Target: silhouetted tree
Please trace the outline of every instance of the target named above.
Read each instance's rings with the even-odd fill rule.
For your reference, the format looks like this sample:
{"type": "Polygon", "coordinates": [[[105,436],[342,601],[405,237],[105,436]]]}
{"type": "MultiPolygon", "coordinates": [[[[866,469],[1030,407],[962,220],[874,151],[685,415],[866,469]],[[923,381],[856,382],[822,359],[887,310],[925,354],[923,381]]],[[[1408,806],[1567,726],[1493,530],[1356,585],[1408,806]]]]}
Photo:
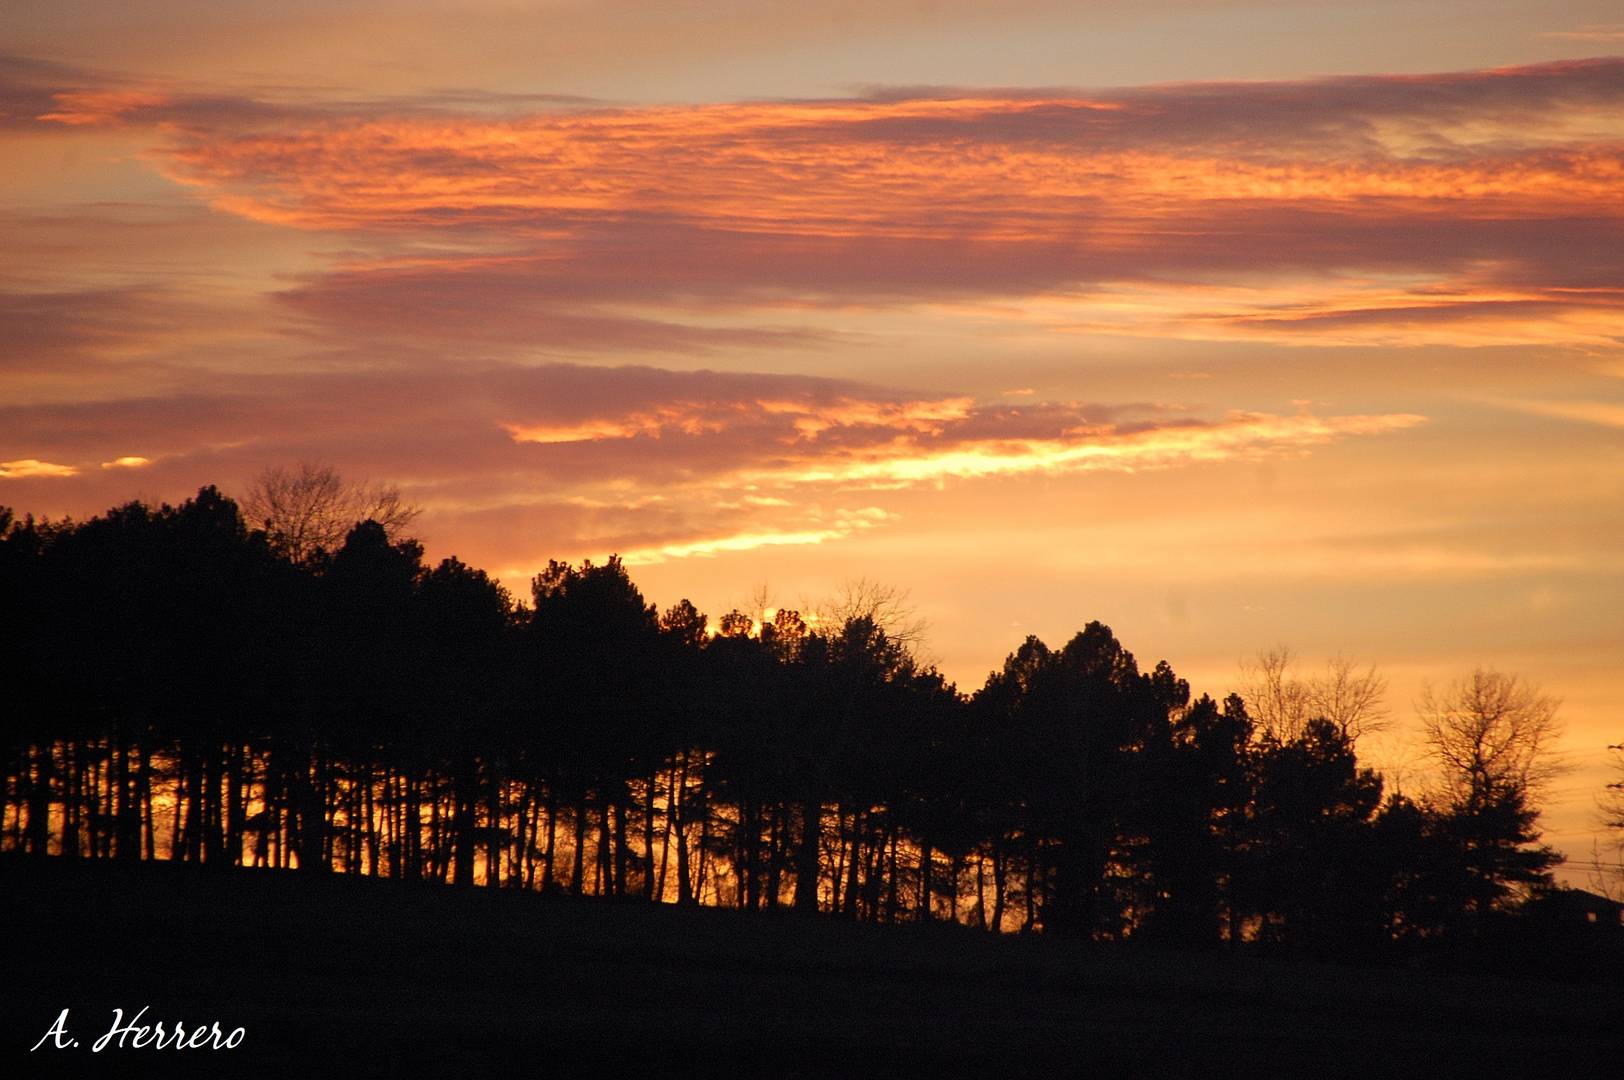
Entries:
{"type": "Polygon", "coordinates": [[[1046,929],[1085,936],[1120,936],[1129,929],[1128,883],[1138,868],[1136,848],[1147,832],[1146,761],[1170,742],[1172,713],[1188,702],[1188,687],[1162,666],[1153,676],[1141,675],[1135,661],[1102,624],[1092,622],[1057,653],[1031,637],[981,692],[1010,718],[1005,737],[1021,748],[1009,766],[1025,816],[1028,920],[1040,915],[1046,929]]]}
{"type": "Polygon", "coordinates": [[[1614,838],[1611,853],[1603,853],[1597,844],[1597,883],[1601,889],[1616,898],[1624,895],[1624,743],[1609,745],[1608,750],[1614,755],[1612,763],[1614,775],[1618,778],[1605,785],[1599,807],[1601,822],[1614,838]]]}
{"type": "Polygon", "coordinates": [[[1608,750],[1614,755],[1613,766],[1614,773],[1620,778],[1606,784],[1603,808],[1603,824],[1608,828],[1624,832],[1624,743],[1609,746],[1608,750]]]}
{"type": "Polygon", "coordinates": [[[1232,938],[1239,935],[1238,923],[1230,922],[1232,874],[1243,841],[1246,810],[1252,799],[1249,752],[1253,724],[1239,696],[1230,696],[1221,707],[1205,695],[1176,718],[1171,739],[1152,766],[1155,770],[1147,812],[1148,856],[1157,898],[1147,921],[1147,930],[1156,936],[1189,947],[1217,945],[1226,931],[1232,938]]]}
{"type": "Polygon", "coordinates": [[[598,831],[593,870],[597,893],[625,894],[628,868],[627,827],[630,777],[655,772],[663,753],[655,710],[655,674],[644,661],[657,652],[658,616],[629,579],[619,558],[601,565],[586,562],[579,568],[554,561],[532,584],[534,606],[529,623],[533,658],[538,665],[542,712],[555,725],[558,760],[554,775],[574,809],[572,892],[583,892],[588,818],[596,810],[598,831]]]}
{"type": "Polygon", "coordinates": [[[783,905],[863,921],[948,920],[988,929],[1323,953],[1486,954],[1514,901],[1547,883],[1555,855],[1538,841],[1536,796],[1551,772],[1556,702],[1516,679],[1481,671],[1421,704],[1445,782],[1429,801],[1382,797],[1382,779],[1358,761],[1355,737],[1380,717],[1381,679],[1342,663],[1306,680],[1291,673],[1287,654],[1266,654],[1250,699],[1197,697],[1164,661],[1145,672],[1105,625],[1090,622],[1059,650],[1029,636],[969,700],[917,655],[919,627],[899,592],[860,581],[816,618],[760,602],[712,623],[686,599],[657,615],[619,562],[547,565],[520,606],[488,575],[451,557],[427,568],[421,547],[388,521],[349,521],[339,534],[251,529],[230,499],[209,487],[178,506],[130,503],[83,522],[43,522],[0,511],[0,676],[7,693],[0,735],[0,849],[37,855],[238,864],[767,909],[783,905]]]}
{"type": "Polygon", "coordinates": [[[1533,800],[1545,784],[1565,768],[1553,751],[1560,729],[1557,700],[1516,677],[1479,668],[1441,692],[1426,689],[1418,706],[1431,752],[1442,771],[1440,800],[1448,816],[1447,829],[1459,845],[1470,880],[1466,901],[1472,911],[1485,912],[1550,880],[1547,870],[1561,859],[1548,847],[1534,847],[1540,834],[1536,826],[1539,811],[1533,800]]]}
{"type": "Polygon", "coordinates": [[[1381,800],[1382,780],[1372,771],[1358,766],[1351,739],[1329,720],[1310,720],[1296,738],[1282,743],[1266,735],[1252,756],[1254,792],[1244,845],[1246,865],[1237,901],[1257,917],[1259,938],[1291,947],[1321,951],[1345,948],[1370,934],[1376,913],[1359,902],[1376,894],[1368,854],[1369,826],[1381,800]]]}
{"type": "Polygon", "coordinates": [[[1385,699],[1387,683],[1372,664],[1361,671],[1353,662],[1340,657],[1327,661],[1323,672],[1302,676],[1297,674],[1296,659],[1289,648],[1282,646],[1260,652],[1241,666],[1242,687],[1240,693],[1260,735],[1285,743],[1299,736],[1311,719],[1329,720],[1352,739],[1385,729],[1388,715],[1385,699]]]}
{"type": "Polygon", "coordinates": [[[421,511],[404,501],[398,487],[344,479],[331,465],[306,461],[293,466],[273,466],[262,471],[250,485],[241,503],[244,516],[253,527],[265,530],[273,549],[292,561],[302,562],[321,550],[332,554],[356,525],[367,520],[378,524],[390,540],[399,540],[421,511]]]}

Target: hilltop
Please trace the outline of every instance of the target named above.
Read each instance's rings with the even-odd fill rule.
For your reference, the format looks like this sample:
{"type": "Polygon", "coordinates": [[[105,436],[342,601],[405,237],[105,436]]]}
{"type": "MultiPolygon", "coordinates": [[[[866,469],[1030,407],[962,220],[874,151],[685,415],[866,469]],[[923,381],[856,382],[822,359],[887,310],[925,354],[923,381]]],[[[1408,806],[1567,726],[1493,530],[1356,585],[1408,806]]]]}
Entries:
{"type": "MultiPolygon", "coordinates": [[[[1015,1075],[1518,1075],[1555,1064],[1565,1076],[1603,1075],[1618,1055],[1620,991],[1497,978],[1334,966],[1242,956],[1095,949],[1056,939],[995,937],[957,926],[881,927],[814,918],[596,901],[349,877],[308,878],[276,871],[5,859],[2,864],[5,1046],[21,1054],[66,1006],[99,1034],[118,1008],[247,1028],[242,1048],[187,1063],[200,1075],[435,1076],[705,1075],[748,1077],[1015,1075]]],[[[28,1075],[84,1075],[87,1064],[124,1076],[158,1068],[172,1076],[178,1055],[146,1051],[44,1056],[24,1055],[28,1075]]]]}

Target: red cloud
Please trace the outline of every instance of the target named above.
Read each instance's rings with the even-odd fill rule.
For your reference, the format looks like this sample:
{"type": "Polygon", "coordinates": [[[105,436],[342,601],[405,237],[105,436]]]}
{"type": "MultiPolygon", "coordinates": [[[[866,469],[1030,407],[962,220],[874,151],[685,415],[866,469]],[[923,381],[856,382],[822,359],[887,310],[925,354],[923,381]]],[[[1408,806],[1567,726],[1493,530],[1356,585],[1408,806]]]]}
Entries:
{"type": "MultiPolygon", "coordinates": [[[[1059,294],[1085,301],[1098,288],[1375,272],[1406,274],[1422,292],[1442,287],[1489,302],[1511,289],[1521,301],[1571,307],[1561,290],[1619,286],[1615,252],[1624,240],[1624,60],[1597,60],[1458,74],[1178,85],[1093,93],[939,90],[841,100],[625,109],[569,107],[507,116],[407,105],[282,109],[252,102],[84,97],[75,115],[165,118],[174,135],[159,157],[169,175],[200,190],[216,207],[262,221],[355,234],[361,248],[392,252],[300,281],[281,300],[331,334],[447,337],[496,349],[691,351],[804,343],[814,338],[791,327],[696,325],[693,312],[1059,294]],[[397,257],[402,238],[443,241],[455,236],[458,254],[397,257]]],[[[1396,311],[1415,306],[1348,285],[1327,310],[1396,311]]],[[[1270,333],[1266,312],[1243,302],[1223,331],[1270,333]]],[[[1217,324],[1196,318],[1184,330],[1199,334],[1217,324]]]]}
{"type": "Polygon", "coordinates": [[[631,553],[644,560],[663,560],[767,545],[823,543],[888,524],[894,513],[881,503],[890,490],[1007,476],[1157,469],[1297,453],[1343,438],[1399,431],[1423,422],[1417,415],[1327,416],[1233,412],[1210,419],[1156,406],[1106,406],[1057,401],[990,405],[956,394],[917,395],[854,382],[798,376],[554,365],[534,368],[482,368],[460,372],[234,377],[184,396],[0,408],[0,495],[6,503],[48,513],[89,513],[129,496],[119,470],[96,464],[140,465],[143,490],[174,499],[209,481],[237,489],[268,463],[324,458],[354,476],[390,477],[427,508],[428,539],[486,561],[549,554],[631,553]]]}

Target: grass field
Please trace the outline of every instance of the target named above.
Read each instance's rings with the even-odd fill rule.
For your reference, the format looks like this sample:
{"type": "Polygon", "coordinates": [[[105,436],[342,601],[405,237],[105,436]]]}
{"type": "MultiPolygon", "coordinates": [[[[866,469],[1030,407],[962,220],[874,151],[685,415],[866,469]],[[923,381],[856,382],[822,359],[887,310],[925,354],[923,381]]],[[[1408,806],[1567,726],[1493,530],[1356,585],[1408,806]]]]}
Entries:
{"type": "Polygon", "coordinates": [[[401,1077],[710,1076],[731,1078],[853,1076],[1623,1076],[1624,998],[1617,989],[1220,956],[1093,950],[1059,940],[995,938],[953,926],[875,928],[819,919],[588,901],[349,878],[309,879],[264,870],[215,873],[170,864],[38,863],[0,860],[4,1024],[1,1075],[397,1076],[401,1077]],[[232,1051],[87,1050],[120,1007],[128,1014],[144,1005],[151,1019],[245,1027],[243,1045],[232,1051]],[[27,1051],[68,1007],[79,1049],[27,1051]]]}

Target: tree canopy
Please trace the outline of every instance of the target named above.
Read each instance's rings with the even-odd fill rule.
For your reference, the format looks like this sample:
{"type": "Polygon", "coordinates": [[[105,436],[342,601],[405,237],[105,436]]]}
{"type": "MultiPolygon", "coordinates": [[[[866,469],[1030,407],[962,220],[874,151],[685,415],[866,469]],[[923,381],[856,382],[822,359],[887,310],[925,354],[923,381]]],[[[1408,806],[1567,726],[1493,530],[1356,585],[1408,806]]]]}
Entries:
{"type": "Polygon", "coordinates": [[[897,593],[863,582],[814,620],[789,609],[708,618],[686,599],[658,612],[618,561],[549,564],[520,603],[487,574],[452,558],[427,566],[421,545],[370,518],[307,542],[245,518],[230,499],[207,487],[177,507],[130,503],[84,522],[41,522],[0,511],[1,666],[7,690],[0,844],[13,851],[70,858],[173,859],[766,909],[783,907],[875,922],[951,920],[993,931],[1039,931],[1102,940],[1141,938],[1199,948],[1248,945],[1317,953],[1378,952],[1470,937],[1548,882],[1554,853],[1538,844],[1537,799],[1555,723],[1556,703],[1515,678],[1481,671],[1423,702],[1423,717],[1449,783],[1425,802],[1385,795],[1382,777],[1358,761],[1356,735],[1379,717],[1379,675],[1343,665],[1304,683],[1267,664],[1252,698],[1197,696],[1166,662],[1143,665],[1104,624],[1091,621],[1058,648],[1029,636],[970,694],[918,657],[920,625],[897,593]]]}

